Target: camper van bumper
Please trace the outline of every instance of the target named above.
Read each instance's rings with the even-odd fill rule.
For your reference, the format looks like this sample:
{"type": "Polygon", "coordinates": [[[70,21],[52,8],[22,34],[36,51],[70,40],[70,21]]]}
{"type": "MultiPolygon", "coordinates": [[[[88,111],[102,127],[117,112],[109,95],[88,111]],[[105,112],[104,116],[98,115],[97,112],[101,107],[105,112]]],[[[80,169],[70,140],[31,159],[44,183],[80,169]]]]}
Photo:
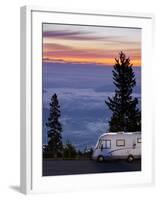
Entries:
{"type": "Polygon", "coordinates": [[[93,155],[92,156],[92,160],[97,160],[97,156],[93,155]]]}
{"type": "Polygon", "coordinates": [[[92,156],[92,160],[93,160],[97,161],[99,157],[100,156],[101,156],[105,159],[103,160],[108,160],[112,158],[112,155],[111,154],[105,155],[100,154],[102,155],[97,155],[93,154],[92,156]]]}

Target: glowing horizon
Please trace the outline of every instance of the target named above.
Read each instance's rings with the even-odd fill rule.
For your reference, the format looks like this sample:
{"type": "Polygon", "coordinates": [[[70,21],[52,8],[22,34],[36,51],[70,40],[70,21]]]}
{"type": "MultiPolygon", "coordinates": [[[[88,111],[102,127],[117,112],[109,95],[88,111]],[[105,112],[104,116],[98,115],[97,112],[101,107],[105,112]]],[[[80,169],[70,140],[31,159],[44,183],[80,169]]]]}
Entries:
{"type": "Polygon", "coordinates": [[[43,24],[43,62],[65,63],[94,64],[105,65],[105,66],[109,65],[114,65],[115,61],[115,58],[118,58],[120,52],[123,51],[130,60],[134,67],[138,66],[139,68],[141,65],[141,29],[120,28],[114,27],[101,27],[85,26],[65,25],[43,24]]]}

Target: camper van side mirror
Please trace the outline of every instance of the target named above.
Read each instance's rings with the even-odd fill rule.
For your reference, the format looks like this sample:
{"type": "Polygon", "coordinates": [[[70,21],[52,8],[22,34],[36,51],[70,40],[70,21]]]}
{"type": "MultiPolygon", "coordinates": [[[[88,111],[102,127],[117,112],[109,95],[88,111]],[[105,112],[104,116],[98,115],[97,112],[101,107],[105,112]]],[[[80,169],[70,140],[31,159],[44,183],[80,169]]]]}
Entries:
{"type": "Polygon", "coordinates": [[[134,150],[136,148],[136,144],[134,142],[133,146],[134,150]]]}
{"type": "Polygon", "coordinates": [[[103,148],[103,143],[100,148],[102,152],[103,148]]]}

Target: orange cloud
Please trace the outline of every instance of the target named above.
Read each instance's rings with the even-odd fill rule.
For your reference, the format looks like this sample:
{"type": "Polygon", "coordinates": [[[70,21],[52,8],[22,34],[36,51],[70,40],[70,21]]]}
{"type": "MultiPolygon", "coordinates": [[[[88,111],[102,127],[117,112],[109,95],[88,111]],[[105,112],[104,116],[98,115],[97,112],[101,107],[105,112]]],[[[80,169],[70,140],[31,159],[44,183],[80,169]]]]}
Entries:
{"type": "MultiPolygon", "coordinates": [[[[79,48],[75,48],[64,45],[56,44],[44,44],[43,47],[43,60],[45,60],[45,62],[57,62],[84,63],[92,63],[106,65],[113,65],[114,63],[114,58],[116,58],[117,57],[120,50],[111,50],[99,49],[79,48]]],[[[125,54],[130,57],[131,61],[133,64],[133,66],[140,66],[141,64],[141,60],[140,51],[137,49],[128,49],[123,52],[127,53],[125,54]]]]}
{"type": "MultiPolygon", "coordinates": [[[[52,62],[69,63],[74,63],[89,64],[91,63],[103,65],[114,65],[115,61],[115,59],[113,58],[88,58],[72,57],[55,57],[57,58],[53,57],[44,57],[43,60],[45,62],[52,62]]],[[[132,63],[134,67],[137,66],[141,66],[141,61],[136,59],[137,60],[133,59],[135,60],[131,60],[131,64],[132,63]]]]}

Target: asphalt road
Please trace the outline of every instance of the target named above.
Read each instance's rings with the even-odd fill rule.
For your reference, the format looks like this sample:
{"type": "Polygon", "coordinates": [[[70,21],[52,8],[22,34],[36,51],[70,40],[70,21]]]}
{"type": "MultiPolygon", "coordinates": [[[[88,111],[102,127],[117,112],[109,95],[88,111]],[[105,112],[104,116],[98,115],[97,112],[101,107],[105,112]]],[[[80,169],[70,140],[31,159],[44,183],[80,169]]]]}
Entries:
{"type": "Polygon", "coordinates": [[[104,161],[106,162],[101,163],[91,160],[44,160],[43,163],[43,176],[63,175],[82,174],[98,173],[115,172],[122,172],[137,171],[141,171],[141,160],[136,160],[132,163],[129,163],[124,160],[104,161]]]}

